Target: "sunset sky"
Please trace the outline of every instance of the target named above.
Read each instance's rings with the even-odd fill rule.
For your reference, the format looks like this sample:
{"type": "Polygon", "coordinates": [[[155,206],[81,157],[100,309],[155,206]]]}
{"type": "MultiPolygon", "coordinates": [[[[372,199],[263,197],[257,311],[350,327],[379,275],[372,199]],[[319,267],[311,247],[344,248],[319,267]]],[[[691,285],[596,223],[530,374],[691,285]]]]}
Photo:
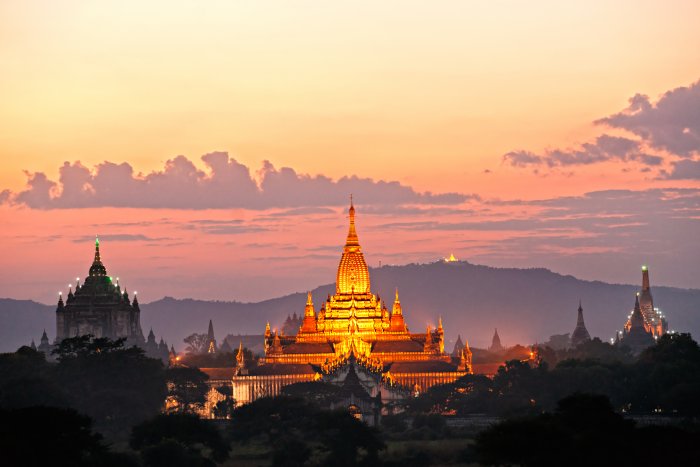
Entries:
{"type": "Polygon", "coordinates": [[[700,288],[697,271],[700,259],[700,4],[696,1],[539,1],[349,2],[127,1],[115,2],[7,0],[0,3],[0,295],[48,302],[90,268],[94,235],[99,234],[107,270],[147,302],[165,296],[249,301],[305,290],[333,281],[346,229],[346,208],[352,192],[358,212],[358,231],[369,266],[433,261],[453,253],[460,259],[493,266],[541,267],[587,279],[637,284],[641,264],[649,264],[654,284],[700,288]]]}

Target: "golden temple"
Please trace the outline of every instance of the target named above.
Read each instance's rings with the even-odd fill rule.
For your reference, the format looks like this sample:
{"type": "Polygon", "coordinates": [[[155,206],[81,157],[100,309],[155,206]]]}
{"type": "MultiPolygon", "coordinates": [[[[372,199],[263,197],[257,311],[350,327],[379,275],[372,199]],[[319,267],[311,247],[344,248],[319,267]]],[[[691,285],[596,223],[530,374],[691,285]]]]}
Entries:
{"type": "MultiPolygon", "coordinates": [[[[355,209],[351,201],[349,212],[349,229],[337,272],[335,294],[329,296],[317,312],[313,303],[311,293],[308,294],[302,323],[296,336],[283,335],[272,331],[268,322],[265,332],[265,355],[257,367],[249,369],[239,363],[233,381],[233,395],[238,404],[248,403],[260,397],[278,395],[284,386],[295,383],[321,380],[342,386],[352,379],[361,393],[374,400],[381,398],[382,402],[396,401],[421,392],[434,385],[449,383],[471,372],[471,352],[466,344],[456,357],[445,353],[442,319],[434,330],[429,327],[422,333],[410,333],[405,321],[397,288],[390,312],[385,302],[371,291],[370,275],[359,241],[355,224],[355,209]]],[[[356,389],[353,393],[353,404],[357,404],[356,389]]]]}

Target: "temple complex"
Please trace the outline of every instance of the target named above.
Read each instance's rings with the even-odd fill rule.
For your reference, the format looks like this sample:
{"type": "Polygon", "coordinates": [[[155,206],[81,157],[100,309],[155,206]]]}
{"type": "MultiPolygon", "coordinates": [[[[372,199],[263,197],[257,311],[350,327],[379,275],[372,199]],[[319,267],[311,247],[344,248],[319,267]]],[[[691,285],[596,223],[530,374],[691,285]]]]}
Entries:
{"type": "MultiPolygon", "coordinates": [[[[66,338],[90,334],[96,338],[108,338],[114,340],[125,337],[127,347],[135,345],[144,349],[149,357],[162,359],[166,364],[168,360],[168,348],[162,337],[158,344],[152,329],[147,342],[144,338],[140,322],[140,309],[136,294],[131,300],[126,289],[121,290],[118,277],[115,282],[108,274],[100,256],[100,242],[96,237],[93,262],[89,269],[88,275],[81,285],[78,277],[75,290],[70,286],[65,302],[60,292],[56,313],[56,332],[55,345],[66,338]]],[[[49,354],[52,347],[48,343],[48,338],[44,330],[38,350],[49,354]]]]}
{"type": "Polygon", "coordinates": [[[585,326],[583,315],[583,311],[581,302],[579,303],[578,312],[577,323],[575,328],[571,336],[571,343],[572,347],[576,347],[581,344],[587,341],[591,340],[590,335],[585,326]]]}
{"type": "Polygon", "coordinates": [[[283,386],[299,382],[324,381],[345,388],[349,404],[356,408],[358,415],[369,419],[376,416],[377,402],[390,403],[424,391],[433,385],[449,383],[471,372],[471,352],[466,345],[454,357],[444,351],[444,331],[441,318],[436,328],[427,327],[425,332],[411,333],[406,323],[398,289],[390,305],[372,292],[369,271],[362,252],[355,226],[355,209],[351,202],[349,210],[349,228],[336,276],[336,291],[317,308],[308,294],[299,328],[295,336],[271,330],[268,322],[264,336],[264,356],[257,367],[249,369],[239,361],[233,381],[233,396],[239,404],[248,403],[260,397],[279,395],[283,386]]]}
{"type": "MultiPolygon", "coordinates": [[[[651,293],[648,266],[642,266],[642,287],[638,295],[638,299],[641,312],[646,330],[656,338],[668,332],[668,323],[666,318],[662,311],[658,308],[654,307],[653,297],[651,293]]],[[[629,332],[632,326],[631,315],[625,325],[624,332],[629,332]]]]}

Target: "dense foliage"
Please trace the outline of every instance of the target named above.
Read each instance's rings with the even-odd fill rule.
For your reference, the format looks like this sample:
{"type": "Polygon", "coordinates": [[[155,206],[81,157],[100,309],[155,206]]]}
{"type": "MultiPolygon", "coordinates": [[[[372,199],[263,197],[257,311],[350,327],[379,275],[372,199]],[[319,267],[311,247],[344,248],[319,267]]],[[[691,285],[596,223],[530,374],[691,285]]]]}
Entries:
{"type": "Polygon", "coordinates": [[[58,362],[48,362],[43,354],[25,346],[13,354],[0,354],[0,374],[5,375],[0,381],[0,407],[11,409],[42,405],[60,407],[71,407],[94,420],[97,428],[104,432],[128,430],[132,425],[155,415],[160,411],[166,394],[165,371],[161,361],[146,357],[142,349],[135,347],[125,348],[123,339],[112,341],[106,338],[94,339],[90,336],[80,336],[63,340],[54,352],[58,362]]]}
{"type": "Polygon", "coordinates": [[[228,457],[229,446],[216,426],[192,414],[171,414],[169,415],[160,415],[133,428],[130,440],[130,446],[141,452],[147,466],[208,466],[224,460],[228,457]]]}
{"type": "Polygon", "coordinates": [[[554,410],[558,400],[574,393],[593,393],[607,396],[617,410],[636,413],[661,413],[700,416],[700,349],[688,334],[674,334],[661,337],[656,345],[646,350],[634,361],[624,349],[596,341],[589,342],[575,349],[546,356],[547,349],[542,350],[543,358],[536,366],[527,361],[513,360],[506,362],[492,380],[480,375],[467,375],[453,384],[434,387],[409,403],[411,413],[452,413],[459,416],[474,414],[490,414],[500,416],[532,414],[554,410]],[[548,362],[557,361],[552,368],[548,362]],[[579,358],[570,358],[571,354],[579,358]]]}
{"type": "Polygon", "coordinates": [[[273,449],[273,465],[304,465],[315,456],[313,464],[346,466],[363,465],[377,465],[379,451],[385,447],[378,431],[353,417],[346,411],[332,411],[322,410],[314,403],[297,397],[282,396],[275,398],[263,398],[236,410],[230,426],[232,439],[243,441],[249,441],[258,437],[271,444],[273,449]]]}
{"type": "Polygon", "coordinates": [[[475,449],[479,462],[488,465],[549,466],[633,465],[638,466],[681,465],[694,465],[700,457],[700,432],[681,429],[677,427],[661,426],[637,428],[633,421],[625,419],[614,411],[606,396],[578,394],[562,399],[554,412],[529,417],[506,420],[477,435],[475,449]]]}

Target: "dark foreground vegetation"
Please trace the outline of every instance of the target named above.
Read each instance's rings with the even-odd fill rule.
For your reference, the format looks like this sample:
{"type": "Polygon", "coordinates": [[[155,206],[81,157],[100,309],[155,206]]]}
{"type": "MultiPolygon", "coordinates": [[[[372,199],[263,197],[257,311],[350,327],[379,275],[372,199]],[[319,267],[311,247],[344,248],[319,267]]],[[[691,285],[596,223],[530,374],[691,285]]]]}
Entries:
{"type": "Polygon", "coordinates": [[[147,359],[140,350],[124,348],[123,342],[81,337],[68,340],[56,351],[57,361],[47,361],[43,354],[25,348],[0,356],[0,444],[3,465],[144,466],[278,466],[363,465],[382,466],[475,465],[570,466],[607,465],[697,465],[700,454],[700,429],[696,421],[700,411],[700,348],[687,334],[662,337],[656,346],[633,358],[621,349],[594,340],[574,350],[556,352],[541,348],[536,362],[508,361],[493,379],[471,374],[450,385],[436,387],[382,418],[381,427],[369,427],[346,412],[323,410],[334,389],[321,383],[294,385],[281,398],[264,398],[235,410],[223,411],[219,420],[203,420],[193,414],[202,404],[207,387],[205,376],[195,368],[164,368],[160,361],[147,359]],[[163,413],[165,397],[176,403],[163,413]]]}

